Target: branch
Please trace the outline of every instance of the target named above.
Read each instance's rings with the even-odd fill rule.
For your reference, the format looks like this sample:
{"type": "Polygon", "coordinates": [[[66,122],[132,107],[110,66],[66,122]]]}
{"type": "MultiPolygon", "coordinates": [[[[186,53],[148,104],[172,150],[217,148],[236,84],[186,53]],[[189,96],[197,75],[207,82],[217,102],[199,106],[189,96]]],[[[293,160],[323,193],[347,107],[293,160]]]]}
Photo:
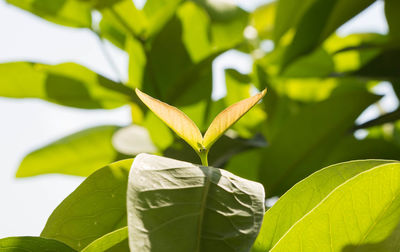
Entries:
{"type": "Polygon", "coordinates": [[[394,111],[383,115],[379,117],[372,120],[366,122],[362,124],[354,126],[352,130],[355,131],[355,130],[367,128],[380,125],[387,123],[389,123],[400,119],[400,107],[394,111]]]}

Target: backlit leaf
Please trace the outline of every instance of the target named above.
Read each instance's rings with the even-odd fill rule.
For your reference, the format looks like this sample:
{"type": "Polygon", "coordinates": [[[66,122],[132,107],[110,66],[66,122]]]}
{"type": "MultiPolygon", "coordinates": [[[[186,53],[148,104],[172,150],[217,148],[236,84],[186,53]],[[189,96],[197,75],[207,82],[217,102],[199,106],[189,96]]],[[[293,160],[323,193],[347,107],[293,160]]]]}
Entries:
{"type": "Polygon", "coordinates": [[[391,163],[391,161],[379,160],[365,160],[361,161],[352,161],[330,166],[319,171],[313,174],[306,179],[300,182],[290,189],[287,193],[283,195],[273,207],[266,212],[260,233],[252,249],[252,252],[260,252],[269,251],[290,228],[293,225],[318,204],[330,193],[337,187],[348,180],[367,170],[380,165],[391,163]]]}
{"type": "Polygon", "coordinates": [[[42,174],[55,173],[83,176],[88,176],[98,169],[106,165],[119,159],[120,154],[115,149],[112,144],[112,140],[113,134],[120,128],[117,126],[97,126],[99,127],[90,128],[73,134],[60,139],[29,154],[22,161],[16,175],[18,177],[28,177],[42,174]]]}
{"type": "Polygon", "coordinates": [[[7,2],[27,11],[28,11],[47,20],[61,25],[76,27],[90,28],[92,20],[91,15],[91,11],[90,6],[84,3],[77,0],[7,0],[7,2]]]}
{"type": "Polygon", "coordinates": [[[126,104],[132,99],[133,90],[122,84],[117,83],[98,74],[80,65],[72,63],[66,63],[55,65],[47,65],[38,63],[22,62],[14,62],[0,64],[0,76],[2,76],[0,83],[0,96],[15,98],[38,98],[62,105],[80,108],[90,109],[107,108],[105,109],[115,108],[126,104]]]}
{"type": "Polygon", "coordinates": [[[75,249],[80,250],[97,239],[119,228],[127,226],[126,215],[126,195],[128,176],[128,172],[131,166],[133,159],[129,159],[116,162],[98,170],[91,175],[55,209],[49,218],[40,236],[61,241],[75,249]]]}
{"type": "Polygon", "coordinates": [[[75,250],[71,248],[59,241],[38,237],[30,237],[26,236],[24,237],[11,237],[0,239],[0,251],[5,252],[21,252],[25,251],[34,252],[44,252],[42,251],[51,252],[74,252],[75,250]]]}
{"type": "Polygon", "coordinates": [[[179,136],[183,139],[190,145],[198,152],[202,141],[202,136],[200,131],[194,122],[181,111],[178,109],[165,103],[153,98],[137,89],[136,88],[136,92],[139,98],[162,120],[179,136]]]}
{"type": "Polygon", "coordinates": [[[249,251],[261,224],[264,207],[264,188],[258,183],[240,178],[224,170],[210,167],[199,166],[176,160],[145,154],[141,154],[136,157],[130,173],[128,189],[128,223],[130,248],[134,251],[152,252],[167,251],[183,252],[194,251],[249,251]]]}
{"type": "Polygon", "coordinates": [[[123,227],[107,234],[99,238],[91,243],[81,251],[84,252],[101,252],[105,251],[120,252],[124,252],[129,251],[128,236],[128,229],[127,227],[123,227]]]}
{"type": "Polygon", "coordinates": [[[266,93],[266,89],[260,93],[254,96],[241,101],[237,103],[232,105],[224,110],[214,119],[206,132],[204,136],[203,144],[206,149],[209,149],[216,140],[231,126],[237,121],[249,110],[259,102],[266,93]]]}
{"type": "MultiPolygon", "coordinates": [[[[313,208],[309,210],[295,223],[291,227],[279,240],[270,251],[360,251],[365,251],[369,246],[371,251],[398,251],[400,247],[398,240],[399,235],[400,211],[400,163],[391,163],[390,164],[378,165],[353,177],[347,179],[332,188],[331,192],[325,197],[313,208]]],[[[326,184],[327,177],[321,178],[326,184]]]]}

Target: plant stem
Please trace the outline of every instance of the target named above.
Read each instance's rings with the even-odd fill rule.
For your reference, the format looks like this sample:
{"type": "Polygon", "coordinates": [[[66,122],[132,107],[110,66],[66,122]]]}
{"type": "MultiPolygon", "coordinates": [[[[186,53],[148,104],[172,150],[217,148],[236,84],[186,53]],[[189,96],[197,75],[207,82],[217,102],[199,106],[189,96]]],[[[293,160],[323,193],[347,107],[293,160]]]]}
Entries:
{"type": "Polygon", "coordinates": [[[200,158],[203,166],[208,166],[208,151],[204,151],[206,152],[200,152],[199,155],[200,158]]]}

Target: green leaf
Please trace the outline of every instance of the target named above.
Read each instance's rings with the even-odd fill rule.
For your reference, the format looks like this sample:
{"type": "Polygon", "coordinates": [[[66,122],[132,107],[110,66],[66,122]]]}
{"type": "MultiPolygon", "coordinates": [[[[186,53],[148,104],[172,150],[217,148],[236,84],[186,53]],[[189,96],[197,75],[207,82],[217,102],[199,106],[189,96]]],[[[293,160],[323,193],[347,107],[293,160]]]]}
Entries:
{"type": "Polygon", "coordinates": [[[17,177],[28,177],[42,174],[55,173],[83,176],[88,176],[101,167],[117,160],[123,157],[115,150],[112,144],[112,135],[120,128],[116,126],[100,126],[98,127],[90,128],[65,137],[58,140],[27,155],[22,162],[16,174],[17,177]]]}
{"type": "MultiPolygon", "coordinates": [[[[277,117],[278,124],[266,121],[265,130],[270,132],[268,139],[270,144],[262,154],[263,160],[259,169],[259,179],[268,190],[268,196],[280,195],[296,183],[313,172],[321,168],[321,164],[339,141],[350,133],[356,119],[364,109],[376,101],[378,97],[367,92],[365,90],[355,89],[333,95],[329,98],[320,102],[309,104],[301,108],[295,113],[284,118],[277,117]],[[271,126],[279,128],[273,129],[268,128],[271,126]]],[[[275,110],[281,110],[281,108],[275,108],[275,110]]]]}
{"type": "Polygon", "coordinates": [[[159,33],[168,22],[175,13],[175,12],[182,0],[147,0],[145,5],[143,11],[148,21],[148,26],[146,32],[146,37],[151,37],[159,33]]]}
{"type": "Polygon", "coordinates": [[[389,28],[389,34],[392,39],[396,41],[400,41],[400,19],[398,18],[398,14],[400,11],[400,2],[395,0],[385,0],[385,14],[386,18],[389,28]]]}
{"type": "Polygon", "coordinates": [[[91,10],[88,5],[77,0],[6,0],[7,2],[32,13],[49,21],[62,25],[74,27],[90,28],[92,19],[91,16],[91,10]]]}
{"type": "Polygon", "coordinates": [[[342,0],[315,0],[305,12],[298,24],[296,30],[295,36],[286,50],[283,58],[282,67],[284,69],[293,61],[299,57],[308,53],[309,53],[316,48],[333,32],[341,25],[366,8],[376,0],[356,0],[352,1],[342,0]]]}
{"type": "Polygon", "coordinates": [[[221,169],[194,165],[190,163],[140,153],[135,160],[130,174],[128,190],[128,222],[130,249],[136,251],[150,251],[154,252],[163,251],[248,251],[253,243],[260,227],[264,210],[264,189],[260,184],[243,179],[221,169]]]}
{"type": "MultiPolygon", "coordinates": [[[[377,166],[346,179],[333,187],[330,193],[326,196],[313,208],[309,210],[295,223],[289,229],[274,246],[270,251],[340,251],[354,251],[367,245],[375,244],[375,251],[398,251],[400,247],[398,240],[399,233],[400,211],[400,163],[391,163],[377,166]]],[[[326,183],[326,177],[323,177],[319,182],[326,183]]]]}
{"type": "Polygon", "coordinates": [[[261,6],[259,7],[250,14],[251,25],[256,29],[258,33],[258,37],[264,39],[272,39],[273,37],[273,33],[275,28],[274,24],[276,12],[276,4],[277,3],[273,2],[261,6]]]}
{"type": "Polygon", "coordinates": [[[46,65],[37,63],[21,62],[8,63],[0,64],[0,75],[2,76],[0,88],[0,96],[15,98],[38,98],[62,105],[80,108],[91,109],[105,108],[108,109],[115,108],[126,104],[133,99],[133,90],[121,84],[112,81],[100,75],[99,75],[84,67],[73,63],[65,63],[57,65],[46,65]]]}
{"type": "Polygon", "coordinates": [[[317,0],[305,0],[301,1],[293,0],[278,0],[277,3],[277,8],[275,17],[274,34],[274,41],[277,43],[280,39],[290,28],[295,26],[303,15],[305,11],[309,8],[308,7],[317,0]]]}
{"type": "Polygon", "coordinates": [[[115,252],[120,252],[129,251],[128,236],[128,227],[123,227],[107,234],[99,238],[91,243],[81,251],[84,252],[100,252],[113,250],[111,251],[115,252]]]}
{"type": "Polygon", "coordinates": [[[128,172],[131,166],[133,159],[128,159],[122,161],[116,162],[98,170],[91,175],[55,209],[49,218],[41,234],[41,237],[56,239],[63,242],[77,250],[81,250],[97,239],[117,229],[127,225],[126,218],[126,195],[128,176],[128,172]]]}
{"type": "MultiPolygon", "coordinates": [[[[330,166],[319,171],[313,174],[306,179],[300,182],[293,187],[278,200],[272,208],[265,213],[263,224],[259,235],[252,249],[253,252],[269,251],[288,231],[295,223],[304,217],[307,213],[311,211],[330,193],[339,186],[347,181],[363,172],[380,165],[390,163],[393,161],[377,160],[362,160],[360,161],[352,161],[330,166]]],[[[342,201],[337,201],[338,204],[342,201]]]]}
{"type": "Polygon", "coordinates": [[[71,248],[59,241],[37,237],[9,237],[7,238],[0,239],[0,251],[5,252],[22,252],[26,251],[33,252],[44,252],[42,251],[51,252],[74,252],[75,250],[71,248]]]}

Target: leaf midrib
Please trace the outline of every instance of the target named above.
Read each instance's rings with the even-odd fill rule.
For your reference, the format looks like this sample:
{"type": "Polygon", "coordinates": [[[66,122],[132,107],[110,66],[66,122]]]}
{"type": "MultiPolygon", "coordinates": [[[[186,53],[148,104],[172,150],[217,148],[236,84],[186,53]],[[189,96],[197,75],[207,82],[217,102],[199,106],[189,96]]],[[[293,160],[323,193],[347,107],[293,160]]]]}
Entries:
{"type": "Polygon", "coordinates": [[[202,229],[203,225],[204,215],[205,214],[209,188],[210,188],[211,181],[212,180],[208,177],[211,176],[211,172],[209,168],[205,167],[204,167],[203,171],[205,172],[205,181],[204,188],[201,201],[199,218],[197,234],[197,240],[196,251],[199,252],[200,252],[201,246],[202,229]]]}

